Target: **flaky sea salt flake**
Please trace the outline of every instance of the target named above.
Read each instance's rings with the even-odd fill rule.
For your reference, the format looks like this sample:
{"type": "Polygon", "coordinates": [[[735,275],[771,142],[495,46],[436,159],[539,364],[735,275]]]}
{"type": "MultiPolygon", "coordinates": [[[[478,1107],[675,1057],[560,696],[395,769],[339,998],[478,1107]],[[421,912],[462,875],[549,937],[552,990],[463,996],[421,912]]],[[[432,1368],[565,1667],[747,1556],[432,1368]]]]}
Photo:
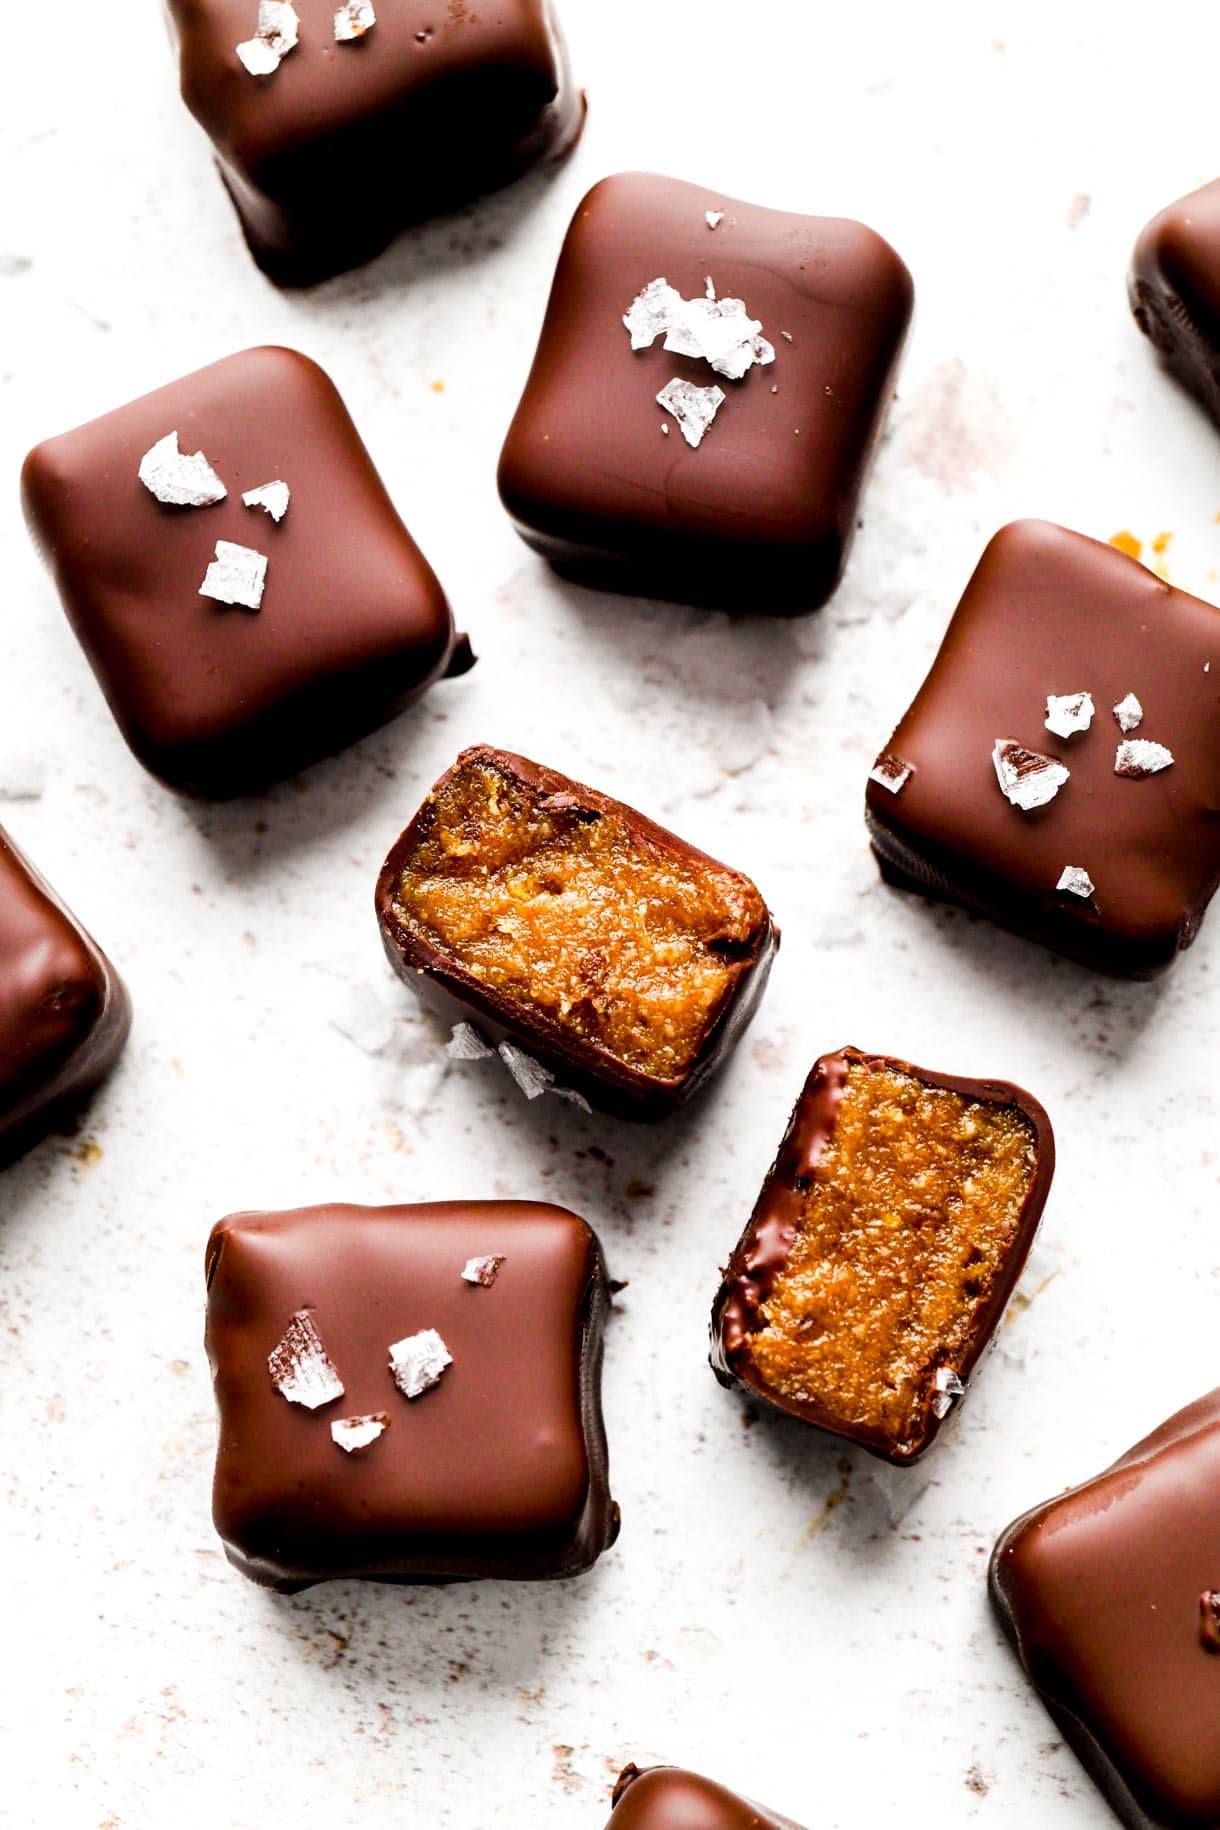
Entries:
{"type": "Polygon", "coordinates": [[[277,479],[243,492],[242,502],[247,508],[262,508],[277,524],[283,520],[290,504],[290,488],[284,481],[277,479]]]}
{"type": "Polygon", "coordinates": [[[305,1309],[293,1315],[283,1336],[268,1358],[268,1367],[274,1386],[287,1401],[315,1410],[344,1395],[345,1388],[327,1352],[310,1311],[305,1309]]]}
{"type": "Polygon", "coordinates": [[[1057,891],[1067,893],[1087,901],[1095,894],[1095,887],[1086,870],[1082,867],[1070,865],[1065,866],[1055,886],[1057,891]]]}
{"type": "Polygon", "coordinates": [[[658,336],[667,332],[675,321],[675,314],[682,303],[681,296],[662,276],[649,283],[636,297],[622,321],[630,335],[632,350],[650,349],[658,336]]]}
{"type": "Polygon", "coordinates": [[[253,76],[268,76],[277,72],[280,62],[298,45],[300,20],[290,0],[260,0],[255,38],[237,45],[236,53],[244,68],[253,76]]]}
{"type": "Polygon", "coordinates": [[[1143,708],[1137,697],[1129,691],[1112,709],[1120,728],[1125,734],[1137,729],[1143,718],[1143,708]]]}
{"type": "Polygon", "coordinates": [[[656,397],[657,403],[672,416],[689,446],[697,450],[727,396],[718,386],[703,388],[675,376],[656,397]]]}
{"type": "Polygon", "coordinates": [[[466,1022],[461,1022],[453,1027],[450,1038],[445,1048],[445,1054],[450,1060],[467,1061],[486,1059],[495,1052],[474,1026],[466,1022]]]}
{"type": "Polygon", "coordinates": [[[1117,746],[1114,767],[1114,773],[1120,776],[1137,779],[1142,779],[1170,767],[1174,761],[1173,755],[1167,747],[1153,741],[1135,738],[1126,740],[1117,746]]]}
{"type": "Polygon", "coordinates": [[[489,1254],[472,1257],[467,1260],[460,1274],[462,1281],[489,1289],[493,1285],[500,1269],[505,1262],[504,1255],[489,1254]]]}
{"type": "Polygon", "coordinates": [[[334,37],[337,42],[348,42],[357,40],[365,35],[377,23],[374,8],[369,0],[344,0],[335,13],[333,24],[334,37]]]}
{"type": "Polygon", "coordinates": [[[1065,739],[1076,733],[1088,730],[1095,714],[1095,707],[1091,696],[1087,691],[1068,695],[1047,695],[1045,728],[1054,734],[1065,739]]]}
{"type": "Polygon", "coordinates": [[[175,429],[156,442],[141,458],[138,468],[138,478],[159,502],[176,507],[204,507],[225,499],[228,491],[201,450],[187,455],[179,450],[178,433],[175,429]]]}
{"type": "Polygon", "coordinates": [[[554,1081],[553,1074],[533,1057],[510,1042],[506,1041],[499,1045],[498,1053],[516,1084],[528,1100],[533,1100],[550,1089],[554,1081]]]}
{"type": "Polygon", "coordinates": [[[409,1401],[415,1399],[437,1384],[448,1366],[452,1364],[452,1359],[439,1333],[432,1329],[425,1329],[391,1344],[389,1351],[390,1368],[398,1388],[409,1401]]]}
{"type": "Polygon", "coordinates": [[[208,567],[197,594],[229,605],[256,610],[260,608],[263,595],[268,561],[266,557],[254,549],[226,541],[216,541],[214,560],[208,567]]]}
{"type": "Polygon", "coordinates": [[[705,220],[710,230],[715,230],[723,220],[725,212],[718,210],[709,210],[705,212],[705,220]]]}
{"type": "Polygon", "coordinates": [[[349,1454],[365,1448],[378,1439],[390,1425],[390,1416],[386,1413],[375,1413],[350,1417],[333,1421],[330,1426],[330,1433],[335,1444],[349,1454]]]}
{"type": "Polygon", "coordinates": [[[934,1393],[931,1407],[935,1416],[939,1419],[943,1419],[964,1394],[965,1387],[958,1374],[950,1368],[941,1366],[937,1370],[934,1377],[934,1393]]]}
{"type": "Polygon", "coordinates": [[[891,753],[881,753],[869,773],[869,780],[876,783],[892,794],[897,795],[901,790],[914,772],[914,766],[891,753]]]}
{"type": "Polygon", "coordinates": [[[1024,811],[1031,811],[1048,803],[1070,777],[1070,770],[1058,760],[1027,749],[1013,738],[995,740],[992,758],[1000,788],[1010,803],[1024,811]]]}

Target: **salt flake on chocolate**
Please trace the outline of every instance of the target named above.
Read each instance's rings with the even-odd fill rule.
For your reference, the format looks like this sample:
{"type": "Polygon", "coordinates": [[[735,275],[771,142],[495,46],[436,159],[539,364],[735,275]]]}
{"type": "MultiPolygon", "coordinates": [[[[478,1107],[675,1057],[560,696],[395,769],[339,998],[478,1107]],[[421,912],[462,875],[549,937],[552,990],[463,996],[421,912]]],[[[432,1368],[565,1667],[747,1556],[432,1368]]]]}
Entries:
{"type": "Polygon", "coordinates": [[[369,0],[344,0],[334,15],[333,27],[335,40],[339,42],[355,41],[364,36],[377,23],[374,8],[369,0]]]}
{"type": "Polygon", "coordinates": [[[253,549],[227,541],[216,541],[214,560],[208,567],[197,594],[226,604],[256,610],[261,607],[268,561],[266,557],[253,549]]]}
{"type": "Polygon", "coordinates": [[[1114,768],[1114,773],[1121,776],[1138,779],[1147,777],[1171,766],[1175,759],[1167,747],[1156,742],[1137,738],[1127,740],[1117,745],[1114,768]]]}
{"type": "Polygon", "coordinates": [[[349,1454],[365,1448],[378,1439],[390,1425],[390,1419],[387,1413],[376,1413],[350,1417],[333,1421],[330,1426],[330,1433],[335,1444],[349,1454]]]}
{"type": "Polygon", "coordinates": [[[448,1366],[452,1364],[452,1358],[439,1334],[434,1329],[426,1329],[392,1344],[389,1349],[391,1371],[399,1389],[407,1399],[412,1401],[437,1384],[448,1366]]]}
{"type": "Polygon", "coordinates": [[[724,218],[724,212],[720,210],[709,210],[705,212],[705,220],[710,230],[715,230],[724,218]]]}
{"type": "Polygon", "coordinates": [[[474,1026],[466,1022],[461,1022],[453,1027],[450,1038],[445,1048],[445,1054],[450,1060],[469,1061],[487,1058],[495,1052],[474,1026]]]}
{"type": "Polygon", "coordinates": [[[630,334],[634,351],[651,347],[657,336],[664,334],[664,348],[671,353],[707,361],[715,371],[733,380],[741,379],[753,364],[766,365],[775,360],[774,347],[761,336],[762,323],[749,317],[742,299],[716,299],[714,284],[709,275],[705,297],[687,300],[663,278],[656,278],[637,295],[623,321],[630,334]]]}
{"type": "Polygon", "coordinates": [[[1045,728],[1054,734],[1065,739],[1076,733],[1088,730],[1095,714],[1095,707],[1091,696],[1087,691],[1069,695],[1047,695],[1045,728]]]}
{"type": "Polygon", "coordinates": [[[1055,759],[1027,749],[1014,739],[996,739],[992,754],[993,764],[1000,787],[1009,802],[1023,811],[1031,811],[1048,803],[1070,777],[1070,771],[1065,765],[1055,759]]]}
{"type": "Polygon", "coordinates": [[[648,284],[637,296],[622,321],[629,332],[633,351],[651,348],[657,337],[668,331],[682,302],[680,294],[661,276],[648,284]]]}
{"type": "Polygon", "coordinates": [[[869,780],[876,783],[894,795],[899,793],[914,772],[914,766],[890,753],[882,753],[876,760],[869,774],[869,780]]]}
{"type": "Polygon", "coordinates": [[[175,429],[156,442],[141,458],[138,468],[138,478],[159,502],[178,507],[204,507],[225,499],[228,491],[201,450],[190,454],[182,453],[179,448],[178,434],[175,429]]]}
{"type": "Polygon", "coordinates": [[[505,1261],[504,1255],[487,1254],[473,1257],[467,1260],[460,1274],[462,1281],[489,1289],[493,1285],[500,1270],[505,1261]]]}
{"type": "Polygon", "coordinates": [[[1129,692],[1112,709],[1121,730],[1126,734],[1136,729],[1142,721],[1144,713],[1141,703],[1133,693],[1129,692]]]}
{"type": "Polygon", "coordinates": [[[277,524],[283,520],[290,504],[290,488],[284,481],[277,479],[244,492],[242,499],[244,505],[249,508],[262,508],[277,524]]]}
{"type": "Polygon", "coordinates": [[[274,1386],[287,1401],[315,1410],[344,1395],[345,1389],[329,1356],[309,1310],[300,1310],[293,1315],[283,1336],[268,1358],[268,1367],[274,1386]]]}
{"type": "Polygon", "coordinates": [[[963,1382],[954,1370],[942,1366],[937,1369],[933,1380],[934,1392],[931,1405],[934,1415],[942,1420],[963,1396],[965,1389],[963,1382]]]}
{"type": "Polygon", "coordinates": [[[718,386],[702,388],[684,379],[674,377],[656,397],[657,403],[673,417],[689,446],[697,450],[727,396],[718,386]]]}
{"type": "Polygon", "coordinates": [[[527,1053],[508,1041],[500,1043],[498,1052],[513,1079],[526,1098],[531,1101],[550,1089],[554,1082],[554,1074],[527,1053]]]}
{"type": "Polygon", "coordinates": [[[236,53],[247,72],[254,76],[267,76],[276,72],[282,59],[296,47],[299,41],[299,18],[290,0],[260,0],[255,38],[237,45],[236,53]]]}
{"type": "Polygon", "coordinates": [[[1065,866],[1055,886],[1057,891],[1067,893],[1087,901],[1094,895],[1095,887],[1086,870],[1081,866],[1065,866]]]}

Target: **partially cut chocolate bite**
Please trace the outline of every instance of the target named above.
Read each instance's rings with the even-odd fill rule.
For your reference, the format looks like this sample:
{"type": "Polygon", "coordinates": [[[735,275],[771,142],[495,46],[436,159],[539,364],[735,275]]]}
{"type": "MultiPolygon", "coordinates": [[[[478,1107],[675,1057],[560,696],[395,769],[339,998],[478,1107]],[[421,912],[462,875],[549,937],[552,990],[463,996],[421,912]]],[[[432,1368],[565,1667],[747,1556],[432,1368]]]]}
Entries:
{"type": "Polygon", "coordinates": [[[808,1078],[753,1214],[728,1266],[712,1312],[712,1365],[722,1383],[738,1382],[781,1410],[851,1440],[897,1464],[908,1464],[925,1451],[960,1400],[1021,1273],[1049,1190],[1055,1152],[1049,1120],[1041,1104],[1010,1083],[957,1079],[849,1048],[818,1060],[808,1078]]]}
{"type": "Polygon", "coordinates": [[[455,635],[449,604],[428,562],[401,521],[334,385],[317,365],[295,351],[270,346],[233,355],[34,448],[23,467],[23,500],[32,534],[54,575],[64,607],[131,750],[152,773],[180,791],[211,797],[253,793],[365,735],[393,716],[433,681],[471,665],[468,645],[455,635]]]}
{"type": "Polygon", "coordinates": [[[639,1768],[629,1764],[620,1775],[613,1794],[614,1807],[606,1830],[801,1830],[798,1825],[740,1797],[708,1778],[676,1767],[639,1768]]]}
{"type": "Polygon", "coordinates": [[[1047,522],[1023,521],[1006,526],[991,540],[963,594],[929,674],[876,764],[865,794],[869,834],[884,877],[896,886],[966,907],[1099,971],[1146,978],[1164,970],[1194,938],[1220,876],[1220,609],[1170,586],[1121,551],[1047,522]],[[1064,709],[1087,698],[1092,716],[1064,709]]]}
{"type": "Polygon", "coordinates": [[[532,369],[501,455],[500,497],[523,538],[561,573],[592,586],[744,611],[800,612],[820,605],[837,585],[857,523],[860,495],[891,394],[912,308],[913,282],[898,255],[880,236],[857,222],[777,212],[662,176],[629,172],[602,181],[580,204],[565,241],[532,369]]]}
{"type": "Polygon", "coordinates": [[[7,833],[0,827],[0,1167],[10,1163],[64,1117],[99,1084],[117,1060],[130,1030],[131,1010],[127,992],[114,967],[17,848],[7,833]]]}
{"type": "Polygon", "coordinates": [[[757,1005],[778,937],[769,912],[753,883],[615,800],[515,755],[483,746],[467,750],[440,780],[387,859],[377,887],[377,909],[389,957],[405,981],[451,1016],[470,1017],[495,1040],[510,1038],[595,1103],[634,1117],[655,1117],[685,1099],[720,1060],[757,1005]]]}
{"type": "Polygon", "coordinates": [[[1136,242],[1128,284],[1129,299],[1136,322],[1155,347],[1170,372],[1199,399],[1213,419],[1220,425],[1220,180],[1215,180],[1168,206],[1148,223],[1136,242]]]}
{"type": "Polygon", "coordinates": [[[369,260],[408,225],[507,184],[541,160],[560,157],[574,145],[583,121],[584,100],[572,84],[565,49],[551,0],[501,0],[486,6],[463,0],[387,0],[336,8],[336,0],[295,0],[293,5],[260,6],[259,0],[167,0],[178,49],[182,98],[210,138],[253,257],[270,279],[286,287],[312,284],[369,260]]]}
{"type": "Polygon", "coordinates": [[[600,1246],[588,1226],[568,1210],[544,1204],[475,1201],[375,1208],[340,1205],[230,1216],[213,1230],[207,1249],[207,1343],[219,1414],[213,1519],[230,1561],[251,1580],[287,1593],[343,1576],[407,1583],[485,1578],[538,1579],[579,1575],[618,1535],[618,1511],[609,1494],[599,1375],[609,1288],[600,1246]],[[461,1274],[470,1259],[490,1254],[502,1259],[492,1287],[475,1289],[461,1274]]]}
{"type": "Polygon", "coordinates": [[[1220,1391],[1215,1391],[1171,1418],[1101,1475],[1023,1515],[1000,1537],[991,1564],[991,1598],[1027,1674],[1065,1737],[1128,1830],[1213,1830],[1220,1821],[1220,1609],[1220,1391]]]}

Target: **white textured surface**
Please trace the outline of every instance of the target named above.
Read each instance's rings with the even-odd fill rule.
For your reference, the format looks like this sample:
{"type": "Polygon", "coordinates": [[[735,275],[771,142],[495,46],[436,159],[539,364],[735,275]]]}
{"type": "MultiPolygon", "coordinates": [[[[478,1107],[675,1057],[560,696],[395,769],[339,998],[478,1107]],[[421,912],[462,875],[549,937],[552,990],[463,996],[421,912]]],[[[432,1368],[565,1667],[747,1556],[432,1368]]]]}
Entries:
{"type": "Polygon", "coordinates": [[[1216,1063],[1220,910],[1166,983],[1122,988],[878,885],[859,819],[863,777],[920,677],[986,535],[1011,515],[1037,512],[1099,535],[1171,531],[1174,580],[1213,593],[1220,556],[1220,441],[1157,367],[1126,316],[1122,274],[1133,235],[1156,207],[1215,174],[1216,11],[1186,3],[1141,26],[1102,6],[771,4],[748,25],[728,0],[633,9],[566,0],[562,10],[592,108],[585,140],[566,169],[401,241],[377,266],[306,295],[277,296],[248,262],[204,143],[179,105],[156,8],[62,0],[56,30],[72,56],[0,58],[0,761],[0,796],[46,784],[3,817],[123,967],[138,1007],[130,1053],[75,1140],[49,1142],[0,1180],[6,1705],[0,1716],[0,1818],[15,1825],[271,1827],[602,1830],[608,1778],[626,1758],[686,1761],[822,1830],[877,1824],[1100,1830],[1110,1817],[1023,1682],[988,1613],[982,1575],[993,1536],[1016,1512],[1098,1467],[1215,1380],[1220,1301],[1216,1063]],[[208,1524],[212,1407],[201,1343],[203,1241],[214,1218],[242,1205],[547,1195],[594,1222],[625,1291],[608,1342],[606,1401],[622,1539],[590,1577],[564,1586],[403,1591],[343,1584],[277,1600],[227,1569],[208,1524]],[[631,164],[672,172],[760,202],[860,216],[892,238],[917,275],[918,322],[846,584],[824,613],[794,622],[740,622],[561,586],[519,545],[497,506],[493,464],[530,356],[562,228],[587,184],[631,164]],[[298,345],[331,370],[481,658],[392,728],[258,803],[200,811],[155,786],[128,757],[18,523],[14,478],[27,445],[236,347],[274,338],[298,345]],[[666,1128],[641,1132],[517,1093],[498,1062],[456,1064],[383,970],[370,900],[378,863],[425,788],[465,741],[510,744],[634,802],[755,875],[784,924],[785,944],[755,1028],[707,1100],[666,1128]],[[1043,1097],[1058,1126],[1061,1165],[1022,1308],[924,1475],[887,1477],[800,1428],[755,1423],[704,1367],[705,1311],[814,1054],[848,1040],[954,1070],[1014,1076],[1043,1097]]]}

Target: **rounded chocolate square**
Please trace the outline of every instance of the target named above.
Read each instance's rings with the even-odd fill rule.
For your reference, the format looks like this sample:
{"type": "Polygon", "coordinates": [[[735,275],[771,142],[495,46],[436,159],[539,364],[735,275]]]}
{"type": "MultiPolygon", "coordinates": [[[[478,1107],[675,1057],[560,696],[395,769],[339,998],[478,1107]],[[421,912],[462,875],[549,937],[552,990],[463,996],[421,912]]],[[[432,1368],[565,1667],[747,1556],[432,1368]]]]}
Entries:
{"type": "Polygon", "coordinates": [[[1123,976],[1148,977],[1165,968],[1193,939],[1220,875],[1220,610],[1167,584],[1116,549],[1043,521],[1021,521],[1002,529],[989,544],[956,610],[931,671],[882,755],[867,788],[867,826],[884,875],[899,886],[966,906],[1091,967],[1123,976]],[[1049,799],[1027,810],[1009,800],[997,777],[996,746],[1012,741],[1032,754],[1035,768],[1069,772],[1049,799]],[[1081,694],[1093,700],[1091,723],[1065,737],[1047,729],[1047,699],[1081,694]],[[1172,761],[1150,773],[1118,773],[1119,745],[1129,740],[1167,750],[1172,761]],[[1139,712],[1124,710],[1131,695],[1139,712]]]}
{"type": "Polygon", "coordinates": [[[230,1561],[253,1580],[288,1592],[342,1576],[408,1582],[495,1577],[523,1579],[568,1576],[585,1571],[617,1535],[618,1513],[609,1496],[599,1383],[608,1286],[599,1244],[583,1220],[553,1205],[490,1201],[371,1208],[341,1205],[232,1216],[216,1225],[209,1242],[207,1344],[220,1416],[213,1517],[230,1561]],[[315,1409],[287,1399],[273,1380],[268,1359],[299,1315],[307,1314],[344,1391],[315,1409]],[[391,1346],[428,1329],[437,1332],[450,1359],[432,1387],[406,1398],[390,1370],[391,1346]],[[377,1438],[349,1452],[331,1434],[332,1423],[385,1418],[377,1438]],[[487,1283],[476,1280],[472,1260],[500,1258],[487,1283]]]}
{"type": "Polygon", "coordinates": [[[126,991],[114,967],[0,828],[0,1167],[35,1142],[63,1114],[97,1085],[118,1058],[130,1030],[131,1012],[126,991]]]}
{"type": "Polygon", "coordinates": [[[356,739],[387,720],[450,665],[461,665],[449,606],[434,573],[399,518],[336,389],[318,365],[292,350],[268,347],[238,353],[36,447],[25,460],[22,495],[31,531],[54,573],[65,609],[131,749],[150,771],[179,790],[211,797],[254,792],[356,739]],[[204,507],[167,506],[139,479],[140,462],[157,442],[175,431],[182,454],[201,452],[228,493],[204,507]],[[267,559],[261,604],[256,610],[199,594],[219,541],[247,548],[267,559]],[[273,481],[287,483],[291,499],[281,520],[242,501],[245,493],[273,481]]]}
{"type": "Polygon", "coordinates": [[[606,1830],[801,1830],[798,1825],[744,1799],[705,1777],[676,1767],[656,1767],[640,1769],[632,1765],[622,1771],[614,1791],[614,1807],[606,1830]]]}
{"type": "Polygon", "coordinates": [[[567,233],[531,374],[503,449],[499,477],[502,500],[524,539],[562,572],[590,585],[735,609],[800,612],[822,603],[837,583],[856,524],[860,491],[889,399],[912,307],[912,279],[892,247],[860,223],[762,209],[674,179],[638,173],[607,178],[584,198],[567,233]],[[687,300],[739,299],[776,356],[734,380],[716,372],[707,361],[665,351],[660,334],[650,349],[633,349],[623,319],[643,289],[662,277],[687,300]],[[673,378],[727,396],[695,449],[656,397],[673,378]]]}
{"type": "Polygon", "coordinates": [[[1214,420],[1220,423],[1220,180],[1215,180],[1167,207],[1148,223],[1136,242],[1127,288],[1134,317],[1177,379],[1201,401],[1214,420]]]}
{"type": "Polygon", "coordinates": [[[297,43],[268,74],[251,75],[235,50],[256,37],[259,0],[167,0],[177,41],[183,100],[210,137],[253,256],[269,278],[282,285],[309,285],[373,258],[407,225],[508,183],[537,161],[567,152],[580,132],[584,100],[572,85],[564,46],[550,0],[500,0],[488,6],[469,0],[376,0],[374,24],[356,39],[335,41],[336,0],[295,0],[297,43]]]}
{"type": "Polygon", "coordinates": [[[1001,1536],[991,1563],[991,1593],[997,1612],[1033,1684],[1074,1750],[1129,1830],[1212,1830],[1220,1818],[1220,1394],[1217,1390],[1176,1415],[1099,1476],[1023,1515],[1001,1536]]]}

